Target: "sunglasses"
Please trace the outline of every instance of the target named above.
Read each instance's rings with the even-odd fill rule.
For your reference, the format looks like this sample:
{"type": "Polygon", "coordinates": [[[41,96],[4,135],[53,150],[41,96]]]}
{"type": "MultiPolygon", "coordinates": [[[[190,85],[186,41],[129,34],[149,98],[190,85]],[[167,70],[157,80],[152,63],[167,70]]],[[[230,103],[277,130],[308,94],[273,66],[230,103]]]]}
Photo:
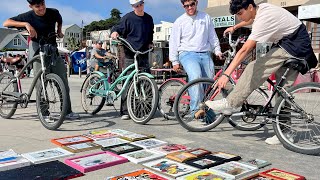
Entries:
{"type": "Polygon", "coordinates": [[[191,2],[193,3],[183,5],[184,8],[194,7],[196,4],[196,2],[191,2]]]}

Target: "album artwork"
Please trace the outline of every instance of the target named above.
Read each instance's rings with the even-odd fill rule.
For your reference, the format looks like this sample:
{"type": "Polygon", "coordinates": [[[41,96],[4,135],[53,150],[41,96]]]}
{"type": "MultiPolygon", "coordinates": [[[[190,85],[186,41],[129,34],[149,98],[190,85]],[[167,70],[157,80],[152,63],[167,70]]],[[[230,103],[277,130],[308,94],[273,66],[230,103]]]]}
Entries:
{"type": "Polygon", "coordinates": [[[100,152],[98,153],[90,154],[88,155],[75,157],[67,159],[65,159],[65,163],[70,166],[84,173],[108,167],[127,162],[128,161],[127,159],[123,157],[110,152],[100,152]]]}
{"type": "Polygon", "coordinates": [[[122,154],[131,152],[140,150],[144,149],[142,147],[127,143],[125,144],[116,145],[114,146],[104,147],[100,148],[104,151],[109,151],[119,155],[122,154]]]}
{"type": "Polygon", "coordinates": [[[95,141],[95,143],[101,145],[103,147],[108,147],[117,145],[122,144],[129,143],[129,141],[119,138],[108,138],[110,139],[98,140],[100,141],[95,141]]]}
{"type": "Polygon", "coordinates": [[[59,146],[64,146],[74,144],[82,143],[92,141],[92,139],[86,137],[79,135],[81,136],[72,136],[60,138],[55,139],[51,139],[51,142],[59,146]]]}
{"type": "Polygon", "coordinates": [[[167,142],[163,141],[153,138],[149,139],[147,139],[133,142],[130,144],[132,144],[142,147],[146,149],[148,149],[160,146],[167,144],[167,142]]]}
{"type": "Polygon", "coordinates": [[[61,148],[52,148],[54,149],[50,149],[33,152],[21,154],[21,156],[22,156],[30,161],[35,164],[51,161],[56,160],[60,158],[66,157],[74,155],[75,154],[61,148]]]}
{"type": "Polygon", "coordinates": [[[95,141],[96,141],[112,138],[120,136],[116,134],[108,131],[109,130],[102,130],[98,131],[97,130],[93,131],[89,131],[89,133],[83,135],[95,141]]]}
{"type": "Polygon", "coordinates": [[[185,151],[189,148],[185,146],[180,144],[166,144],[158,147],[152,148],[153,151],[156,151],[162,153],[166,155],[170,153],[182,151],[185,151]]]}
{"type": "Polygon", "coordinates": [[[22,167],[30,165],[31,163],[30,161],[20,156],[17,156],[13,159],[12,159],[5,161],[0,162],[0,171],[4,171],[8,170],[22,167]]]}
{"type": "Polygon", "coordinates": [[[48,179],[63,180],[70,179],[78,177],[85,175],[84,174],[73,168],[59,161],[50,161],[52,162],[48,162],[40,164],[32,165],[14,169],[3,171],[0,174],[0,179],[7,180],[22,179],[31,180],[50,180],[48,179]]]}
{"type": "Polygon", "coordinates": [[[195,148],[197,149],[193,149],[186,151],[198,157],[205,156],[203,155],[211,154],[211,152],[205,149],[199,148],[195,148]]]}
{"type": "Polygon", "coordinates": [[[133,152],[120,155],[126,158],[131,162],[138,164],[144,163],[150,161],[157,159],[163,158],[166,155],[145,149],[142,150],[133,152]]]}
{"type": "Polygon", "coordinates": [[[245,162],[251,165],[252,165],[256,166],[260,169],[269,165],[271,165],[271,163],[267,161],[259,159],[251,159],[247,161],[245,161],[245,162]]]}
{"type": "Polygon", "coordinates": [[[204,169],[204,170],[193,172],[195,173],[188,174],[177,178],[177,180],[233,180],[235,179],[231,176],[229,176],[218,174],[218,173],[208,169],[204,169]]]}
{"type": "Polygon", "coordinates": [[[303,176],[289,172],[284,171],[276,168],[272,168],[272,169],[267,170],[263,172],[259,173],[259,175],[264,177],[271,178],[273,180],[303,180],[307,179],[303,176]]]}
{"type": "Polygon", "coordinates": [[[131,133],[133,134],[129,134],[121,136],[121,138],[122,138],[129,141],[134,142],[132,141],[137,141],[145,139],[153,138],[156,136],[152,135],[147,135],[143,134],[131,133]]]}
{"type": "Polygon", "coordinates": [[[224,159],[219,157],[210,155],[206,155],[198,158],[187,161],[185,163],[189,165],[200,169],[204,169],[219,165],[224,163],[225,162],[224,159]]]}
{"type": "Polygon", "coordinates": [[[159,175],[144,169],[140,169],[142,170],[137,170],[133,172],[128,173],[123,175],[111,177],[107,178],[107,180],[167,180],[166,178],[162,177],[159,175]]]}
{"type": "Polygon", "coordinates": [[[120,136],[125,136],[131,134],[132,134],[134,133],[126,130],[120,129],[111,129],[113,130],[109,130],[109,132],[116,134],[120,136]]]}
{"type": "Polygon", "coordinates": [[[198,157],[188,152],[173,152],[175,153],[170,153],[166,155],[166,158],[180,162],[185,162],[185,161],[197,158],[198,157]]]}
{"type": "Polygon", "coordinates": [[[181,176],[197,171],[198,169],[181,163],[167,159],[163,158],[161,159],[160,159],[145,163],[143,165],[147,167],[156,172],[158,172],[163,174],[166,176],[173,178],[177,178],[177,177],[181,176]]]}
{"type": "Polygon", "coordinates": [[[235,179],[243,179],[249,177],[258,173],[258,168],[255,166],[250,165],[234,161],[232,161],[216,166],[212,167],[209,169],[220,174],[224,174],[235,177],[233,178],[235,179]]]}
{"type": "Polygon", "coordinates": [[[97,149],[102,147],[101,146],[92,142],[87,142],[85,143],[75,144],[64,146],[62,146],[62,148],[74,153],[76,153],[86,151],[97,149]]]}
{"type": "Polygon", "coordinates": [[[241,159],[242,158],[238,155],[236,155],[224,152],[214,152],[213,151],[212,156],[215,156],[220,157],[225,159],[225,162],[233,161],[237,161],[241,159]]]}

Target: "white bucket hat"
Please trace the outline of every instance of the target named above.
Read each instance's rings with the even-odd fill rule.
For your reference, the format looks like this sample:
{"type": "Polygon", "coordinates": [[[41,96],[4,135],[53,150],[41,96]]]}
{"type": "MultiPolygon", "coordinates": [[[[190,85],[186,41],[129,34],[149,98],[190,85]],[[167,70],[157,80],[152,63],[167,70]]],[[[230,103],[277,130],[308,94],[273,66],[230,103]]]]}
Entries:
{"type": "Polygon", "coordinates": [[[145,2],[143,1],[145,0],[129,0],[130,4],[133,6],[137,6],[145,2]]]}

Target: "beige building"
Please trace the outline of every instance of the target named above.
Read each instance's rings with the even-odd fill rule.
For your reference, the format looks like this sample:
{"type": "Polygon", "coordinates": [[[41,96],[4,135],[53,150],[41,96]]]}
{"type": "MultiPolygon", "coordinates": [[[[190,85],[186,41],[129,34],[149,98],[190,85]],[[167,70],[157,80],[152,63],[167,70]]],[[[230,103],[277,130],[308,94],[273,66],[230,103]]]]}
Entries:
{"type": "Polygon", "coordinates": [[[158,47],[162,47],[166,46],[166,45],[169,40],[173,25],[173,23],[164,21],[160,21],[162,22],[160,24],[156,24],[154,25],[154,29],[153,40],[156,46],[158,47]]]}
{"type": "Polygon", "coordinates": [[[74,24],[70,24],[72,25],[66,25],[62,26],[62,32],[64,35],[64,37],[57,40],[58,47],[62,48],[66,48],[68,47],[68,43],[70,38],[74,38],[76,42],[78,42],[80,43],[81,38],[81,34],[82,30],[81,29],[78,25],[74,24]]]}

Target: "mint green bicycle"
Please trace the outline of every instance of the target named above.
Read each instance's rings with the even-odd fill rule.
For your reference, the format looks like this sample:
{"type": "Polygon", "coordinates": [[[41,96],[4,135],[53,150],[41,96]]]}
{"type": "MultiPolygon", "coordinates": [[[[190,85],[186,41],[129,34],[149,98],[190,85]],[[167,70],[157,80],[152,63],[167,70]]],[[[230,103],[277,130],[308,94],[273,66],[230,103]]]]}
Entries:
{"type": "Polygon", "coordinates": [[[137,56],[141,54],[146,54],[153,50],[152,48],[144,52],[137,51],[133,49],[129,42],[124,39],[119,37],[119,43],[121,43],[135,53],[134,58],[134,63],[128,67],[114,80],[111,76],[113,76],[112,71],[113,70],[109,71],[105,74],[99,71],[95,71],[89,74],[85,80],[81,88],[81,101],[84,111],[93,115],[99,112],[105,104],[109,106],[113,106],[115,101],[120,97],[126,88],[128,88],[127,95],[127,106],[129,115],[134,122],[140,124],[145,124],[149,122],[156,112],[159,98],[159,94],[157,85],[154,79],[153,75],[144,72],[140,72],[138,66],[137,56]],[[119,84],[121,87],[121,82],[123,87],[119,88],[119,84]]]}

